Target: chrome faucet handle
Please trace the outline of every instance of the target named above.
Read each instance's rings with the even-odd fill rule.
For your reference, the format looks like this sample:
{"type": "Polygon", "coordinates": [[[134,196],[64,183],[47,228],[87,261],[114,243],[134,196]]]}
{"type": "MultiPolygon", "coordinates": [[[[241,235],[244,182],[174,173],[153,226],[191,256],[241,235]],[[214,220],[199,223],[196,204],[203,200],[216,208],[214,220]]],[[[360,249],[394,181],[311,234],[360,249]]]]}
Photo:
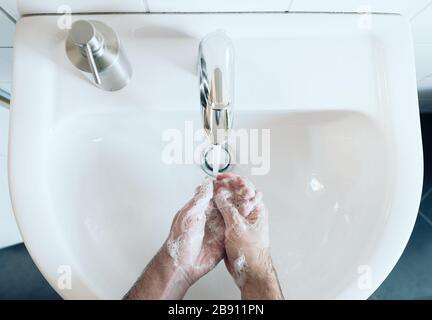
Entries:
{"type": "Polygon", "coordinates": [[[87,59],[90,67],[96,84],[99,85],[101,84],[100,76],[94,58],[93,53],[89,44],[86,44],[85,46],[87,59]]]}
{"type": "Polygon", "coordinates": [[[83,71],[91,73],[97,86],[105,90],[112,91],[122,89],[129,81],[132,74],[132,70],[130,65],[120,46],[120,42],[114,31],[103,23],[96,21],[78,20],[73,23],[66,42],[66,52],[69,59],[77,68],[83,71]]]}
{"type": "Polygon", "coordinates": [[[84,50],[84,53],[87,59],[88,63],[93,75],[95,81],[97,85],[100,85],[101,83],[100,77],[94,57],[94,53],[95,53],[103,48],[103,40],[100,35],[97,35],[96,29],[92,23],[88,21],[84,20],[80,20],[73,23],[70,33],[70,39],[79,47],[84,50]]]}

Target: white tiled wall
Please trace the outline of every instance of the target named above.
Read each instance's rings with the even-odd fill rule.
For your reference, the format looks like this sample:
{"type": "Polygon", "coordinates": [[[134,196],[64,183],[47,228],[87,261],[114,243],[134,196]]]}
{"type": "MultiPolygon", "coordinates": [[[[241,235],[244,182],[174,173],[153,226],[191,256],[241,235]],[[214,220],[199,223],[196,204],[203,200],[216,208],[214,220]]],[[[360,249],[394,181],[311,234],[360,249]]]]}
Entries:
{"type": "Polygon", "coordinates": [[[12,55],[12,47],[0,47],[0,88],[7,91],[8,92],[10,92],[11,78],[12,55]]]}
{"type": "MultiPolygon", "coordinates": [[[[0,248],[15,244],[22,241],[14,218],[9,195],[7,171],[7,155],[8,141],[9,119],[9,111],[0,105],[0,248]]],[[[4,12],[0,10],[0,89],[10,92],[11,86],[12,47],[15,28],[14,20],[18,17],[18,13],[16,9],[15,1],[9,0],[0,0],[0,7],[6,11],[8,15],[4,14],[4,12]]]]}
{"type": "Polygon", "coordinates": [[[0,2],[0,6],[9,14],[16,20],[17,20],[19,16],[17,7],[16,0],[1,0],[0,2]]]}
{"type": "Polygon", "coordinates": [[[7,16],[4,12],[0,10],[0,88],[9,92],[10,91],[11,73],[12,50],[15,27],[14,19],[17,14],[16,7],[17,6],[13,6],[14,2],[9,0],[5,1],[4,0],[0,0],[0,7],[9,14],[7,16]]]}
{"type": "Polygon", "coordinates": [[[329,12],[360,12],[369,11],[373,12],[394,13],[406,15],[410,17],[416,14],[418,10],[426,5],[430,0],[323,0],[294,0],[290,11],[298,11],[315,12],[320,11],[329,12]]]}
{"type": "Polygon", "coordinates": [[[231,0],[227,1],[221,0],[216,1],[214,0],[147,0],[148,5],[150,12],[206,12],[210,11],[215,12],[227,12],[250,11],[288,11],[291,5],[292,0],[231,0]]]}
{"type": "MultiPolygon", "coordinates": [[[[94,12],[138,12],[145,11],[146,4],[146,0],[74,0],[70,1],[60,0],[17,0],[18,11],[28,14],[41,12],[48,13],[57,13],[60,9],[60,13],[65,7],[69,7],[74,12],[94,12]]],[[[1,3],[4,0],[0,0],[1,3]]]]}
{"type": "MultiPolygon", "coordinates": [[[[214,12],[259,11],[287,11],[362,12],[366,11],[396,13],[402,14],[408,18],[412,24],[416,61],[417,76],[420,102],[423,110],[432,110],[432,0],[121,0],[75,0],[69,2],[73,12],[113,12],[117,11],[154,12],[203,12],[210,11],[214,12]]],[[[0,107],[0,247],[17,242],[20,238],[14,222],[8,194],[6,171],[7,152],[8,110],[0,107]]],[[[0,0],[0,7],[7,11],[9,18],[0,11],[0,88],[10,91],[10,81],[14,25],[10,18],[15,19],[19,18],[17,7],[15,0],[0,0]]],[[[42,1],[28,0],[18,0],[20,13],[54,12],[66,2],[60,0],[42,1]]]]}
{"type": "Polygon", "coordinates": [[[414,43],[416,54],[417,73],[419,96],[420,102],[424,111],[432,111],[432,1],[430,1],[428,5],[412,19],[412,27],[414,43]]]}
{"type": "Polygon", "coordinates": [[[0,47],[11,46],[12,46],[13,42],[13,38],[15,26],[14,22],[4,14],[0,14],[0,47]]]}
{"type": "Polygon", "coordinates": [[[7,173],[7,142],[8,120],[8,110],[4,108],[0,107],[0,158],[0,248],[15,244],[21,242],[21,239],[14,217],[9,196],[7,173]]]}

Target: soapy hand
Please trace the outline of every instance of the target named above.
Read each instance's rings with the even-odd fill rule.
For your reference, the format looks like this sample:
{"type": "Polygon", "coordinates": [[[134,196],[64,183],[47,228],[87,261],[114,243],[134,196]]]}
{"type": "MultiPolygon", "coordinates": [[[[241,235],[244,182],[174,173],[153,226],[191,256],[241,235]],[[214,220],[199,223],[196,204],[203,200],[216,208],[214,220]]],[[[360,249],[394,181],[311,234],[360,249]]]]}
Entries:
{"type": "Polygon", "coordinates": [[[269,245],[268,222],[267,210],[262,201],[262,194],[256,191],[254,186],[248,181],[239,176],[229,173],[219,175],[215,183],[215,191],[214,200],[223,218],[225,225],[225,247],[226,255],[225,262],[228,270],[242,292],[242,298],[247,299],[263,298],[268,299],[279,299],[283,298],[272,262],[269,245]]]}
{"type": "Polygon", "coordinates": [[[178,212],[174,218],[168,238],[165,244],[166,249],[174,264],[184,272],[187,282],[191,285],[204,275],[214,268],[222,259],[224,255],[224,222],[213,201],[213,182],[210,178],[206,178],[202,185],[198,186],[192,199],[178,212]]]}
{"type": "Polygon", "coordinates": [[[213,181],[208,178],[197,189],[193,197],[174,217],[168,238],[158,252],[132,287],[124,297],[124,299],[181,299],[192,284],[216,266],[224,256],[224,222],[212,200],[213,196],[213,181]]]}
{"type": "Polygon", "coordinates": [[[168,238],[162,247],[126,295],[124,299],[181,299],[185,294],[191,285],[215,267],[223,257],[228,270],[241,290],[242,299],[283,299],[276,273],[272,265],[269,243],[267,211],[262,201],[262,196],[249,181],[233,174],[222,174],[214,181],[208,178],[197,188],[193,197],[174,217],[168,238]]]}

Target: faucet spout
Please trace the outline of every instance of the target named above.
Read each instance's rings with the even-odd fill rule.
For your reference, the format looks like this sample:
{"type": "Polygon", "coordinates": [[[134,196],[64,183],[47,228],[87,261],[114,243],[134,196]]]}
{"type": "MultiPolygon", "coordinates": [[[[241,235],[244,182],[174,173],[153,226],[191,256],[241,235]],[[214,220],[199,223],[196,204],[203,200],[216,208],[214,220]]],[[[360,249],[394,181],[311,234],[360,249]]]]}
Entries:
{"type": "Polygon", "coordinates": [[[234,99],[234,47],[230,38],[222,30],[211,33],[201,40],[199,47],[198,71],[200,90],[200,98],[204,128],[212,144],[217,145],[222,145],[226,143],[230,131],[232,127],[232,111],[234,99]]]}

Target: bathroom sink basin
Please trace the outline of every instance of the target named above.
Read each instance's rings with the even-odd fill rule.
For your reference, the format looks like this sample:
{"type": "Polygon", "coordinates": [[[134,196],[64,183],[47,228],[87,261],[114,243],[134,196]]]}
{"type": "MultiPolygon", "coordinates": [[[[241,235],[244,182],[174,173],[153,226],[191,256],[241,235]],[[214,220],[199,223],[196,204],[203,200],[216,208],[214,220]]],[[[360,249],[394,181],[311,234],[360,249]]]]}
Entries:
{"type": "MultiPolygon", "coordinates": [[[[412,44],[408,23],[398,15],[372,15],[370,26],[358,22],[365,17],[354,14],[151,14],[91,15],[73,17],[103,21],[118,33],[133,68],[133,79],[124,89],[114,92],[102,91],[69,62],[63,47],[68,32],[57,27],[57,16],[25,17],[18,22],[15,42],[9,161],[10,186],[15,214],[25,243],[38,267],[53,287],[66,299],[121,298],[165,240],[174,214],[186,202],[205,175],[199,163],[168,163],[163,160],[167,132],[179,133],[186,151],[193,147],[193,132],[202,128],[196,63],[199,40],[209,32],[223,28],[232,39],[236,50],[236,91],[234,129],[270,131],[270,140],[258,152],[269,152],[264,161],[239,163],[233,166],[233,171],[249,177],[263,193],[269,212],[272,255],[286,299],[311,298],[364,299],[370,296],[391,271],[405,248],[416,219],[422,184],[422,150],[412,44]]],[[[239,292],[222,264],[192,287],[186,298],[219,299],[239,298],[239,292]]]]}

